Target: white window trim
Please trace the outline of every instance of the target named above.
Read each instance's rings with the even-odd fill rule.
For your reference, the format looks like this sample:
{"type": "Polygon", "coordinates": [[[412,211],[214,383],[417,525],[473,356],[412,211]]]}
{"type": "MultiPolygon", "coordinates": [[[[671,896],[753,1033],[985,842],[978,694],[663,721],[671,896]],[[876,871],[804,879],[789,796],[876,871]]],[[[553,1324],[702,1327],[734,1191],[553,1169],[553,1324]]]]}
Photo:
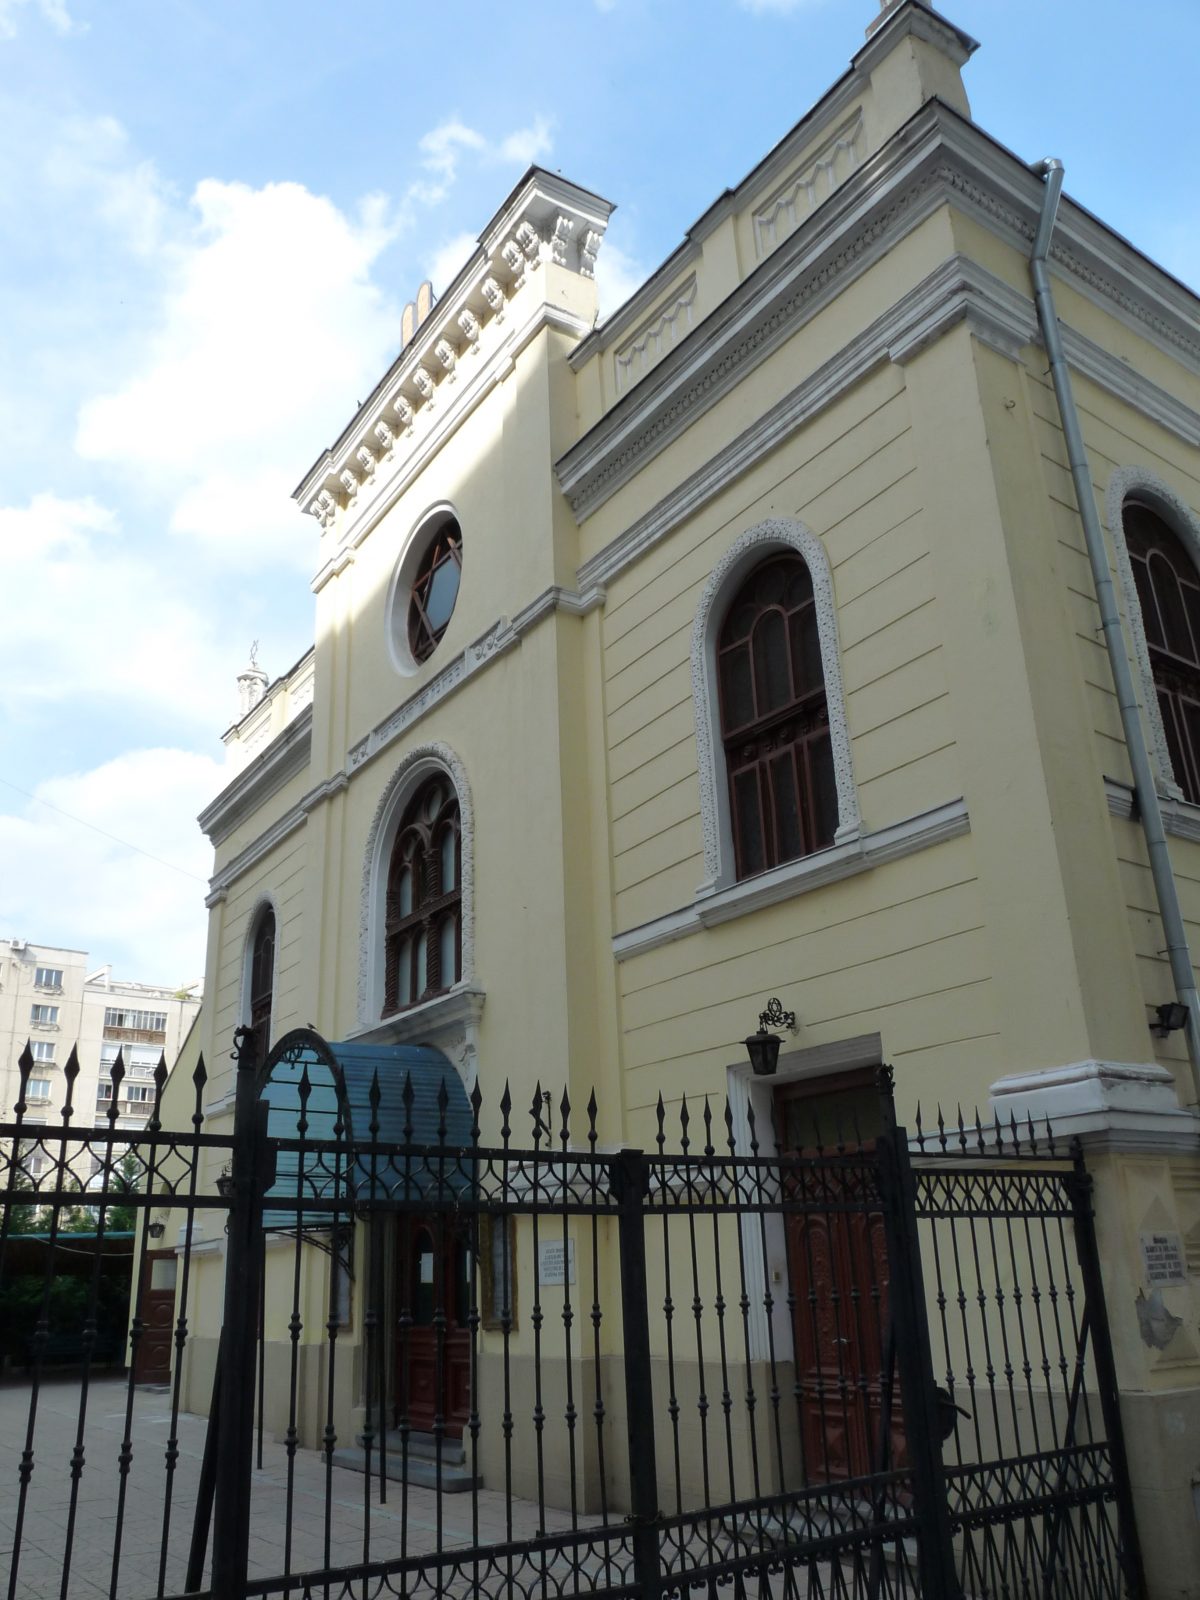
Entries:
{"type": "Polygon", "coordinates": [[[390,582],[384,611],[389,656],[397,673],[405,678],[415,676],[427,664],[416,660],[408,643],[408,627],[411,592],[421,560],[431,541],[446,522],[453,520],[461,531],[462,524],[455,507],[448,501],[440,501],[428,507],[415,522],[404,542],[390,582]]]}
{"type": "Polygon", "coordinates": [[[254,944],[263,920],[269,911],[275,918],[275,945],[272,973],[272,1004],[268,1037],[275,1037],[277,979],[281,924],[278,908],[272,895],[264,892],[257,900],[249,920],[242,958],[241,998],[239,1008],[239,1016],[242,1026],[250,1026],[252,968],[254,944]]]}
{"type": "Polygon", "coordinates": [[[806,563],[812,582],[827,705],[838,807],[838,824],[834,838],[834,846],[849,844],[861,837],[862,825],[851,759],[831,569],[822,541],[803,524],[792,519],[769,519],[741,533],[714,568],[701,595],[693,629],[691,655],[701,813],[706,879],[696,890],[697,900],[721,892],[737,882],[728,793],[728,781],[721,730],[716,658],[718,636],[728,601],[752,567],[774,550],[796,552],[806,563]]]}
{"type": "Polygon", "coordinates": [[[1141,689],[1140,697],[1149,749],[1159,787],[1168,797],[1186,803],[1174,774],[1161,717],[1137,591],[1123,526],[1123,508],[1129,499],[1143,501],[1160,514],[1180,540],[1200,573],[1200,520],[1175,489],[1152,469],[1136,464],[1117,468],[1111,473],[1106,495],[1106,518],[1112,542],[1117,573],[1122,592],[1128,632],[1141,689]]]}
{"type": "Polygon", "coordinates": [[[384,993],[385,937],[387,873],[393,846],[405,808],[418,787],[436,773],[448,778],[455,790],[460,812],[461,874],[461,966],[458,980],[449,993],[474,989],[474,817],[465,768],[453,750],[442,742],[430,742],[413,749],[400,763],[382,793],[368,834],[361,894],[358,993],[358,1036],[380,1024],[384,993]]]}

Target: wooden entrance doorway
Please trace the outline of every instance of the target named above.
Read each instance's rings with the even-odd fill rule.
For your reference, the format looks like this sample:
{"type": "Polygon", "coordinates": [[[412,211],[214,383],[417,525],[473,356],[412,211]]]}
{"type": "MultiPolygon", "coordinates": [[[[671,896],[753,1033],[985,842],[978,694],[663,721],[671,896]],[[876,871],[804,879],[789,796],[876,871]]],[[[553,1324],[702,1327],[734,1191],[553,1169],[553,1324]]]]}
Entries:
{"type": "Polygon", "coordinates": [[[395,1420],[398,1426],[407,1413],[408,1425],[416,1433],[433,1433],[439,1418],[446,1436],[461,1437],[468,1417],[470,1398],[470,1338],[469,1327],[471,1259],[467,1237],[447,1215],[400,1217],[397,1257],[397,1297],[398,1305],[395,1378],[395,1420]]]}
{"type": "Polygon", "coordinates": [[[134,1363],[134,1382],[148,1384],[166,1384],[170,1381],[172,1340],[175,1310],[177,1259],[175,1249],[147,1251],[143,1286],[138,1311],[142,1326],[134,1363]]]}
{"type": "MultiPolygon", "coordinates": [[[[870,1153],[881,1130],[880,1098],[874,1068],[780,1086],[775,1093],[776,1124],[784,1151],[812,1159],[797,1180],[814,1209],[787,1217],[787,1251],[793,1303],[793,1333],[801,1407],[803,1457],[809,1482],[853,1479],[880,1470],[882,1405],[886,1370],[894,1355],[888,1335],[888,1264],[883,1215],[868,1204],[876,1189],[871,1165],[856,1166],[853,1156],[870,1153]]],[[[897,1387],[892,1399],[889,1466],[903,1465],[904,1446],[897,1387]]]]}

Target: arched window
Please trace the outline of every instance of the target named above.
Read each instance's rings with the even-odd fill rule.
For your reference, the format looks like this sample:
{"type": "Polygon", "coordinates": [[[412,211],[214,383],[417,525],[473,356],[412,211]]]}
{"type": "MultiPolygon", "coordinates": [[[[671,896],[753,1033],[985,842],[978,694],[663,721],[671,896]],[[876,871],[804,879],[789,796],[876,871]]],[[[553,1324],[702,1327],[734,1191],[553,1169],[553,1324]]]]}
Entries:
{"type": "Polygon", "coordinates": [[[261,1063],[269,1052],[272,1012],[276,933],[275,913],[269,906],[260,917],[254,932],[250,959],[248,1021],[256,1046],[256,1059],[261,1063]]]}
{"type": "Polygon", "coordinates": [[[1139,603],[1156,696],[1175,779],[1189,803],[1200,804],[1200,575],[1178,536],[1152,508],[1133,499],[1123,505],[1122,523],[1139,603]]]}
{"type": "Polygon", "coordinates": [[[730,601],[716,641],[721,734],[728,778],[730,815],[738,880],[832,845],[838,823],[838,804],[824,676],[812,582],[806,562],[792,552],[776,552],[753,568],[730,601]]]}
{"type": "Polygon", "coordinates": [[[385,919],[384,1017],[448,989],[460,978],[461,966],[462,851],[459,800],[449,778],[440,772],[427,780],[414,794],[402,817],[393,846],[388,870],[385,919]]]}

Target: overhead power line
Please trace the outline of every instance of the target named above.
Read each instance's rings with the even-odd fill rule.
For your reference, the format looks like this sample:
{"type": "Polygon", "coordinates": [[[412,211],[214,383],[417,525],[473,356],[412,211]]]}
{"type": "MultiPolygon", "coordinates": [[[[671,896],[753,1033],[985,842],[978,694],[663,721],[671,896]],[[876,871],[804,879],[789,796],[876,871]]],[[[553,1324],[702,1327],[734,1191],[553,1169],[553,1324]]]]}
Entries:
{"type": "Polygon", "coordinates": [[[123,848],[129,850],[200,883],[207,883],[204,878],[98,826],[24,789],[8,780],[0,778],[0,784],[37,804],[44,806],[68,820],[101,836],[123,848]]]}

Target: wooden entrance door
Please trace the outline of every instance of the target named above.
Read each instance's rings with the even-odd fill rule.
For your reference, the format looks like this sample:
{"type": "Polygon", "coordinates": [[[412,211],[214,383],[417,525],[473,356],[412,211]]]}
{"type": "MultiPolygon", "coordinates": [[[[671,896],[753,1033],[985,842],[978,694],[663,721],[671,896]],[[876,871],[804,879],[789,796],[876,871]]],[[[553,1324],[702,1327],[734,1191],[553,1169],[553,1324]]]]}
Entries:
{"type": "MultiPolygon", "coordinates": [[[[800,1388],[804,1460],[809,1481],[844,1480],[880,1470],[881,1426],[886,1367],[894,1362],[888,1331],[888,1261],[882,1213],[869,1207],[876,1191],[873,1174],[855,1166],[853,1155],[870,1153],[880,1129],[879,1100],[874,1071],[780,1087],[776,1092],[776,1121],[786,1153],[825,1159],[803,1168],[795,1182],[811,1210],[787,1216],[788,1261],[793,1293],[793,1335],[800,1388]]],[[[892,1386],[888,1467],[903,1466],[904,1444],[897,1384],[892,1386]]]]}
{"type": "Polygon", "coordinates": [[[398,1424],[405,1413],[414,1432],[433,1432],[439,1416],[446,1436],[461,1437],[468,1416],[470,1397],[470,1337],[468,1324],[470,1284],[470,1257],[467,1239],[445,1215],[400,1218],[397,1267],[398,1335],[396,1343],[395,1418],[398,1424]]]}
{"type": "Polygon", "coordinates": [[[144,1283],[138,1313],[143,1325],[135,1357],[134,1378],[137,1383],[166,1384],[170,1380],[172,1340],[175,1311],[176,1279],[178,1262],[174,1249],[147,1251],[144,1283]]]}

